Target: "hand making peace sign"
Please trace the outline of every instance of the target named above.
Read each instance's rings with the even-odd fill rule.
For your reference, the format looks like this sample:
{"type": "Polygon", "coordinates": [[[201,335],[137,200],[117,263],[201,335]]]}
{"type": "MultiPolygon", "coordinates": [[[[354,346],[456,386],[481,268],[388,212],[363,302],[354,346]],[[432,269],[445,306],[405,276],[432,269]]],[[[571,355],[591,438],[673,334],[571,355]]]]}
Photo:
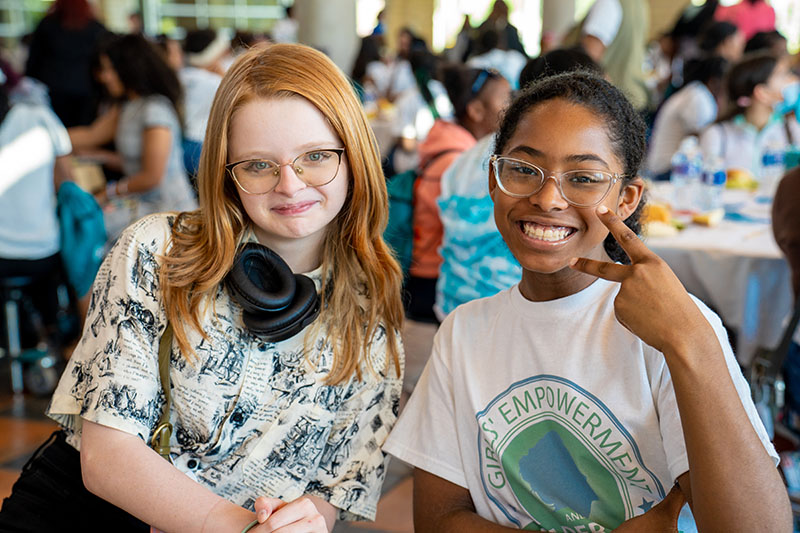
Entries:
{"type": "Polygon", "coordinates": [[[665,262],[648,248],[638,237],[619,217],[602,205],[597,208],[598,216],[631,259],[631,266],[583,258],[573,259],[571,265],[573,269],[604,279],[621,283],[621,288],[615,300],[615,313],[619,322],[649,345],[664,353],[683,349],[693,345],[693,339],[710,338],[714,338],[710,325],[678,279],[665,262]]]}

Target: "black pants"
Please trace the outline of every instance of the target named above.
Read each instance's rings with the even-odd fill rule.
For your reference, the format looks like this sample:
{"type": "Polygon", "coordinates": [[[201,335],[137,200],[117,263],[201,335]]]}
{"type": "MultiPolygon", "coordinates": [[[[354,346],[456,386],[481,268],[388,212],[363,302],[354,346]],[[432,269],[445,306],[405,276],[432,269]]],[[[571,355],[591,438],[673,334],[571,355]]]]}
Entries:
{"type": "Polygon", "coordinates": [[[149,533],[149,526],[127,513],[87,491],[82,482],[79,452],[66,442],[64,431],[56,431],[33,455],[24,467],[19,479],[14,484],[11,495],[4,500],[0,514],[0,533],[39,533],[61,531],[74,531],[83,533],[112,531],[149,533]]]}
{"type": "Polygon", "coordinates": [[[433,309],[436,296],[436,285],[439,278],[424,278],[413,276],[409,276],[406,280],[404,291],[404,295],[406,310],[406,315],[409,319],[421,322],[437,324],[439,323],[433,309]]]}
{"type": "Polygon", "coordinates": [[[28,260],[0,258],[0,278],[6,278],[23,276],[32,278],[33,283],[23,291],[31,300],[35,308],[41,315],[45,325],[51,325],[55,323],[59,305],[57,294],[58,286],[63,278],[60,252],[46,258],[35,260],[28,260]]]}

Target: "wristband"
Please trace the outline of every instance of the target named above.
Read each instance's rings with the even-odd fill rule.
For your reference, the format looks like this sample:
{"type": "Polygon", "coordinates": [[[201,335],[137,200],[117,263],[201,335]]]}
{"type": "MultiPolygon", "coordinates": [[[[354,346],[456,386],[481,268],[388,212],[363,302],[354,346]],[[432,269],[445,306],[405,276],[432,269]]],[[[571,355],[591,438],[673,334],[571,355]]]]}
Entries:
{"type": "Polygon", "coordinates": [[[259,524],[257,519],[255,520],[254,520],[246,526],[245,527],[241,532],[241,533],[245,533],[249,531],[259,524]]]}

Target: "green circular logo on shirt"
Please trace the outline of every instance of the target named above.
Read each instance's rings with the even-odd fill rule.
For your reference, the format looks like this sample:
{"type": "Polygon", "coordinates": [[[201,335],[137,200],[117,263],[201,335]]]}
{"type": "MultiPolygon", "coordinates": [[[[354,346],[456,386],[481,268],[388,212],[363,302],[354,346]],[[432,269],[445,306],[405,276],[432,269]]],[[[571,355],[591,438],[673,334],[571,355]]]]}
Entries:
{"type": "Polygon", "coordinates": [[[513,524],[528,530],[553,530],[566,533],[591,533],[607,531],[617,527],[624,521],[648,509],[665,495],[661,483],[642,462],[636,443],[607,407],[594,396],[568,380],[544,374],[515,384],[496,398],[478,416],[481,475],[487,496],[513,524]]]}

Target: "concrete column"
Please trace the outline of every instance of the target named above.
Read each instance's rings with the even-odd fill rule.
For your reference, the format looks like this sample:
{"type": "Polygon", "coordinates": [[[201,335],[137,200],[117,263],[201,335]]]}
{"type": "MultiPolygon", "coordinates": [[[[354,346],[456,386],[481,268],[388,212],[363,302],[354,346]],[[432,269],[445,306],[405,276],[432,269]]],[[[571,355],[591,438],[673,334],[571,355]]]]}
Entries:
{"type": "Polygon", "coordinates": [[[575,4],[574,0],[542,0],[542,52],[546,52],[560,43],[562,38],[575,24],[575,4]]]}
{"type": "Polygon", "coordinates": [[[295,15],[299,22],[298,37],[299,42],[319,49],[325,52],[344,72],[349,74],[354,60],[359,48],[360,40],[356,31],[356,0],[295,0],[294,7],[295,15]]]}
{"type": "Polygon", "coordinates": [[[386,30],[386,43],[391,51],[395,51],[397,47],[397,37],[400,29],[407,26],[415,33],[426,41],[430,48],[432,44],[433,30],[434,0],[386,0],[385,4],[387,29],[386,30]]]}
{"type": "Polygon", "coordinates": [[[654,38],[671,29],[684,9],[688,6],[690,0],[682,0],[678,1],[672,0],[650,0],[650,39],[654,38]]]}
{"type": "Polygon", "coordinates": [[[125,33],[129,31],[129,23],[128,18],[131,13],[140,11],[140,5],[138,0],[97,0],[94,3],[97,14],[109,30],[125,33]]]}

